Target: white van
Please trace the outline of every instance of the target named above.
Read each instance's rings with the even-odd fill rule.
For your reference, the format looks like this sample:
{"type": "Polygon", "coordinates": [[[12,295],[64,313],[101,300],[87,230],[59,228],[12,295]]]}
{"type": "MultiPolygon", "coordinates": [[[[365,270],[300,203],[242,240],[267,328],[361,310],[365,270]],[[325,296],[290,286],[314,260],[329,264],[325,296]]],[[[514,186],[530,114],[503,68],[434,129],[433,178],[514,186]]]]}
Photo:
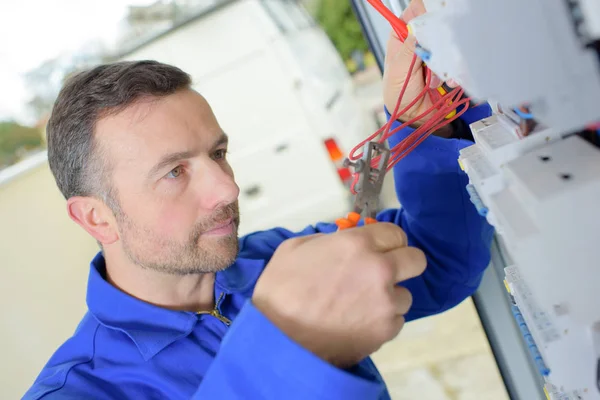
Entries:
{"type": "Polygon", "coordinates": [[[324,32],[295,0],[221,0],[180,24],[154,37],[121,56],[122,60],[153,59],[178,66],[192,75],[195,89],[207,98],[223,128],[230,137],[230,161],[241,189],[240,206],[242,217],[241,234],[276,226],[296,230],[318,221],[331,221],[346,214],[351,204],[347,182],[351,175],[341,164],[348,151],[376,129],[375,121],[367,111],[362,109],[354,94],[353,83],[340,57],[324,32]]]}

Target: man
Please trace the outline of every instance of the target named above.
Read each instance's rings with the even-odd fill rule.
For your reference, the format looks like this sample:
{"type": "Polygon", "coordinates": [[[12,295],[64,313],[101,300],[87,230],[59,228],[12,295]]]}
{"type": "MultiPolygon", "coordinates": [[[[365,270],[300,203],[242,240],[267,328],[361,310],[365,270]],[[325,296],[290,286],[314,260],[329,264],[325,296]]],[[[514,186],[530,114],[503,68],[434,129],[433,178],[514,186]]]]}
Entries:
{"type": "MultiPolygon", "coordinates": [[[[465,123],[489,114],[489,107],[470,110],[459,124],[430,138],[393,169],[402,210],[386,210],[377,217],[380,223],[334,233],[335,224],[321,223],[296,233],[280,228],[251,234],[238,240],[238,189],[226,158],[227,140],[204,97],[190,89],[189,77],[179,69],[154,62],[133,62],[100,66],[69,79],[57,99],[47,128],[49,163],[61,191],[66,197],[69,216],[98,241],[103,250],[91,263],[87,300],[89,310],[71,338],[54,354],[24,398],[29,399],[389,399],[383,381],[368,356],[399,333],[405,321],[446,311],[474,292],[489,261],[490,228],[470,204],[465,188],[467,179],[457,166],[458,150],[470,143],[458,137],[469,134],[465,123]]],[[[411,46],[390,38],[384,92],[387,108],[393,107],[412,55],[411,46]]],[[[418,93],[425,84],[416,73],[408,92],[418,93]]],[[[392,147],[413,130],[409,127],[389,140],[392,147]]],[[[416,104],[415,112],[428,104],[416,104]]]]}

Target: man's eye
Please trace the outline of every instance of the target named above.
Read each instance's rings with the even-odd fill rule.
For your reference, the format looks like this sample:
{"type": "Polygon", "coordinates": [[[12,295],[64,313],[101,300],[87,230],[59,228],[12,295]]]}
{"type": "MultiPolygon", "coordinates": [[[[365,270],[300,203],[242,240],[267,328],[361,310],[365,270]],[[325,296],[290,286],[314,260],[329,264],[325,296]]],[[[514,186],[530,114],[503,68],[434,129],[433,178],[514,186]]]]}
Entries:
{"type": "Polygon", "coordinates": [[[183,167],[179,166],[171,170],[167,175],[167,177],[173,179],[179,177],[183,172],[183,167]]]}
{"type": "Polygon", "coordinates": [[[222,159],[226,157],[227,151],[226,149],[220,149],[215,152],[213,157],[217,160],[222,159]]]}

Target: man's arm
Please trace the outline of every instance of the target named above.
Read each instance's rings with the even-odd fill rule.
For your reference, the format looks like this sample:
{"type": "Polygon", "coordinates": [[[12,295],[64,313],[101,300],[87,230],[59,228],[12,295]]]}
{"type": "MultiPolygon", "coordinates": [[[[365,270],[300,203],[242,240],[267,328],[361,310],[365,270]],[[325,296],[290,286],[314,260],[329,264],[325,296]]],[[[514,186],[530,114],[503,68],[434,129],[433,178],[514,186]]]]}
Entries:
{"type": "MultiPolygon", "coordinates": [[[[493,235],[493,229],[471,203],[466,187],[468,183],[468,177],[460,168],[458,162],[459,150],[472,144],[467,138],[471,135],[467,124],[491,115],[491,108],[486,104],[467,111],[455,126],[454,139],[445,139],[432,135],[394,167],[393,171],[398,200],[402,206],[401,210],[386,210],[379,215],[379,220],[393,222],[401,226],[407,234],[410,245],[417,247],[425,252],[428,262],[428,267],[423,275],[401,283],[413,293],[414,304],[407,316],[407,320],[419,318],[444,311],[458,304],[475,291],[490,260],[490,248],[493,235]]],[[[392,148],[412,132],[413,128],[406,128],[389,139],[389,144],[392,148]]]]}
{"type": "MultiPolygon", "coordinates": [[[[313,354],[288,337],[256,308],[251,300],[247,300],[222,341],[218,353],[204,374],[201,384],[191,399],[256,400],[300,400],[313,399],[378,400],[385,389],[383,383],[363,367],[355,367],[351,372],[337,368],[313,354]]],[[[170,388],[162,382],[153,379],[145,380],[131,371],[131,386],[108,381],[94,375],[94,345],[84,346],[91,338],[87,335],[71,338],[53,358],[24,396],[23,400],[61,400],[135,398],[156,398],[166,396],[170,388]]],[[[98,326],[89,331],[95,338],[98,326]]]]}
{"type": "MultiPolygon", "coordinates": [[[[456,130],[451,140],[431,135],[394,167],[393,172],[397,196],[402,208],[382,211],[378,216],[378,221],[396,223],[407,233],[409,246],[419,247],[426,254],[428,265],[423,275],[401,283],[413,294],[413,305],[406,317],[407,321],[442,312],[460,303],[475,291],[490,260],[490,247],[493,236],[493,228],[480,216],[470,201],[466,188],[468,177],[460,168],[458,162],[459,150],[472,144],[470,140],[460,138],[470,136],[468,124],[490,115],[491,108],[485,103],[466,112],[454,126],[456,130]]],[[[267,258],[280,243],[288,238],[319,233],[331,233],[337,231],[337,225],[330,223],[319,223],[300,232],[294,232],[281,228],[255,233],[242,239],[243,248],[267,258]]],[[[392,148],[412,132],[413,128],[405,128],[389,139],[389,144],[392,148]]],[[[369,274],[369,268],[366,264],[364,274],[369,274]]],[[[395,122],[392,129],[400,123],[395,122]]]]}

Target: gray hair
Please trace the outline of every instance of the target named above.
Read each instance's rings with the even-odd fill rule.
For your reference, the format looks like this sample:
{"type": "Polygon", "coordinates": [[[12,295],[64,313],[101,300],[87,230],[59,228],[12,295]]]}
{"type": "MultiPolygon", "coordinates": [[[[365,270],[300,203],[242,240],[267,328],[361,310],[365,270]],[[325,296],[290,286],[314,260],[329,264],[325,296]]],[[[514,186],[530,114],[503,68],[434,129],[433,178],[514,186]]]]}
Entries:
{"type": "Polygon", "coordinates": [[[88,196],[99,197],[114,210],[119,208],[109,176],[110,167],[106,157],[94,138],[95,126],[98,120],[105,116],[117,114],[140,99],[148,97],[160,98],[190,87],[191,77],[179,68],[154,61],[133,61],[106,64],[75,74],[66,81],[56,100],[46,129],[48,149],[48,161],[59,189],[66,199],[75,196],[88,196]]]}

